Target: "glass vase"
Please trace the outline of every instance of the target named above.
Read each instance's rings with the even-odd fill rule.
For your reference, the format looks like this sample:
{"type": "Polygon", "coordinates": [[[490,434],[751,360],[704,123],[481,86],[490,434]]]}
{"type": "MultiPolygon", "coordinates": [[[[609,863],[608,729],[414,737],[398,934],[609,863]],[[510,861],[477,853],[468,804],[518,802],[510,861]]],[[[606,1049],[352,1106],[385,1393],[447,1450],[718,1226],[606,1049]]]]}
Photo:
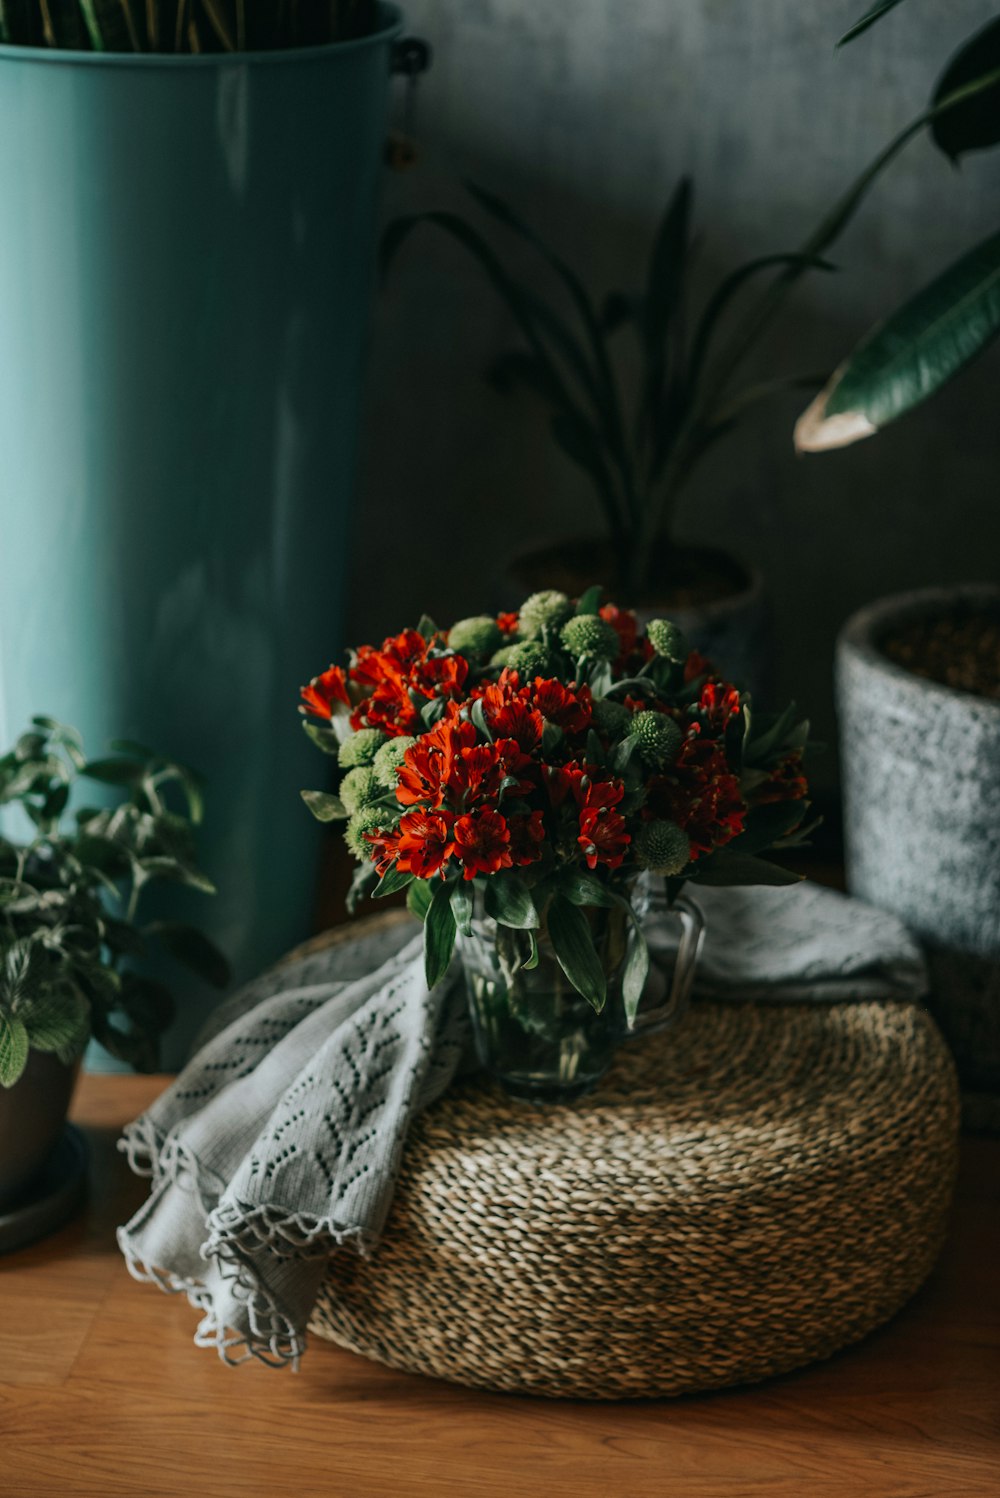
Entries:
{"type": "MultiPolygon", "coordinates": [[[[656,914],[658,937],[646,988],[633,1029],[627,1027],[621,988],[630,935],[627,915],[620,909],[593,909],[586,911],[607,982],[607,1001],[599,1013],[576,991],[562,969],[544,929],[537,933],[538,963],[528,968],[531,949],[527,934],[497,924],[477,907],[469,935],[458,937],[458,950],[463,966],[476,1049],[481,1066],[513,1096],[539,1103],[569,1101],[591,1090],[607,1070],[621,1042],[673,1023],[687,1007],[704,932],[702,913],[694,903],[679,899],[669,908],[660,900],[656,914]]],[[[637,907],[640,917],[650,904],[645,896],[637,907]]]]}

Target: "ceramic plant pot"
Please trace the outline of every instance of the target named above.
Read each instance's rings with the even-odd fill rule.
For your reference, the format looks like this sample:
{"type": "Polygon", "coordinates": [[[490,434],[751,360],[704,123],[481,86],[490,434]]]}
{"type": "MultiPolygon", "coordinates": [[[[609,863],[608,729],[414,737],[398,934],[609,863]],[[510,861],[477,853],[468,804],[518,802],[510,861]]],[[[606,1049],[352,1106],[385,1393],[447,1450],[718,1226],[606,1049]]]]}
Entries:
{"type": "MultiPolygon", "coordinates": [[[[399,10],[383,3],[378,31],[355,41],[282,51],[191,55],[117,54],[0,46],[0,195],[5,217],[0,243],[0,515],[0,721],[9,740],[38,711],[78,725],[95,757],[111,737],[133,737],[200,768],[209,783],[200,861],[221,892],[198,916],[244,978],[306,933],[319,845],[314,822],[293,804],[308,775],[311,750],[296,721],[295,696],[320,640],[334,649],[345,591],[362,360],[376,257],[377,201],[387,130],[390,72],[405,63],[399,10]]],[[[212,994],[189,985],[165,1062],[178,1061],[212,994]]]]}
{"type": "Polygon", "coordinates": [[[15,1206],[44,1166],[60,1138],[66,1119],[78,1068],[65,1065],[50,1055],[31,1049],[25,1070],[12,1088],[0,1088],[0,1215],[15,1206]]]}
{"type": "Polygon", "coordinates": [[[1000,614],[1000,588],[989,584],[963,587],[930,589],[888,598],[853,615],[842,632],[837,650],[837,685],[844,784],[845,828],[848,882],[852,892],[899,915],[925,942],[933,975],[931,1003],[954,1050],[967,1090],[1000,1100],[1000,702],[920,677],[890,661],[879,646],[892,632],[918,621],[971,610],[1000,614]]]}

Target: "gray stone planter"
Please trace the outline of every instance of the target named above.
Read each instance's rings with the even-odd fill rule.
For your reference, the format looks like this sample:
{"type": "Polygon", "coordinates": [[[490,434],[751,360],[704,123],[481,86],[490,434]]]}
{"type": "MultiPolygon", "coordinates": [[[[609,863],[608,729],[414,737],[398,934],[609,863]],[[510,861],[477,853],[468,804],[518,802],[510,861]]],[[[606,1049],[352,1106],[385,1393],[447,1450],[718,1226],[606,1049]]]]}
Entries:
{"type": "Polygon", "coordinates": [[[850,891],[899,915],[924,940],[932,970],[931,1004],[955,1052],[966,1088],[979,1095],[971,1111],[1000,1122],[1000,703],[917,677],[883,656],[879,644],[897,626],[966,607],[1000,609],[1000,587],[986,584],[924,590],[888,598],[855,614],[843,629],[837,651],[837,689],[843,769],[847,871],[850,891]]]}

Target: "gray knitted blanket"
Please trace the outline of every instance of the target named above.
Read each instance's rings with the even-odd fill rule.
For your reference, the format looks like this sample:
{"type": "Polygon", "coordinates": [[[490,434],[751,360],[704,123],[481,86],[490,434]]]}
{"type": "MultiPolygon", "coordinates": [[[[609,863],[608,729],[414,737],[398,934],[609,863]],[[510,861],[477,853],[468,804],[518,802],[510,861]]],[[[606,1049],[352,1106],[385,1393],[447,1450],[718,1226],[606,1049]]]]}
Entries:
{"type": "MultiPolygon", "coordinates": [[[[386,1221],[410,1121],[445,1089],[466,1060],[467,1025],[461,979],[456,970],[431,993],[422,980],[421,936],[407,923],[273,969],[216,1010],[190,1063],[146,1113],[127,1128],[121,1144],[134,1171],[152,1179],[149,1199],[117,1236],[131,1273],[170,1292],[184,1292],[202,1317],[194,1339],[232,1364],[253,1357],[274,1365],[296,1364],[305,1347],[307,1325],[331,1253],[373,1250],[386,1221]]],[[[920,998],[926,988],[923,962],[915,943],[895,918],[830,891],[805,883],[790,889],[706,889],[697,893],[708,927],[697,992],[713,999],[798,1002],[920,998]]],[[[654,919],[647,932],[653,954],[668,939],[654,919]]]]}

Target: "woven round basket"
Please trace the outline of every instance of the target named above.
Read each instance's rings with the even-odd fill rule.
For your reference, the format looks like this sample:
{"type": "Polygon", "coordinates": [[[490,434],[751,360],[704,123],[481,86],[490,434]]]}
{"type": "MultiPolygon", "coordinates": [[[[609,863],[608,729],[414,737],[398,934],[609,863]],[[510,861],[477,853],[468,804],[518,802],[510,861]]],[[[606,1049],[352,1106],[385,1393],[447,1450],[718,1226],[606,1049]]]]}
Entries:
{"type": "Polygon", "coordinates": [[[571,1106],[532,1107],[479,1080],[455,1086],[412,1128],[390,1218],[377,1252],[366,1260],[345,1252],[332,1259],[310,1329],[345,1348],[390,1365],[482,1388],[591,1399],[673,1395],[763,1379],[829,1355],[887,1320],[924,1281],[941,1247],[956,1166],[958,1107],[953,1067],[933,1020],[910,1002],[774,1005],[700,1002],[676,1029],[626,1046],[598,1091],[571,1106]]]}

